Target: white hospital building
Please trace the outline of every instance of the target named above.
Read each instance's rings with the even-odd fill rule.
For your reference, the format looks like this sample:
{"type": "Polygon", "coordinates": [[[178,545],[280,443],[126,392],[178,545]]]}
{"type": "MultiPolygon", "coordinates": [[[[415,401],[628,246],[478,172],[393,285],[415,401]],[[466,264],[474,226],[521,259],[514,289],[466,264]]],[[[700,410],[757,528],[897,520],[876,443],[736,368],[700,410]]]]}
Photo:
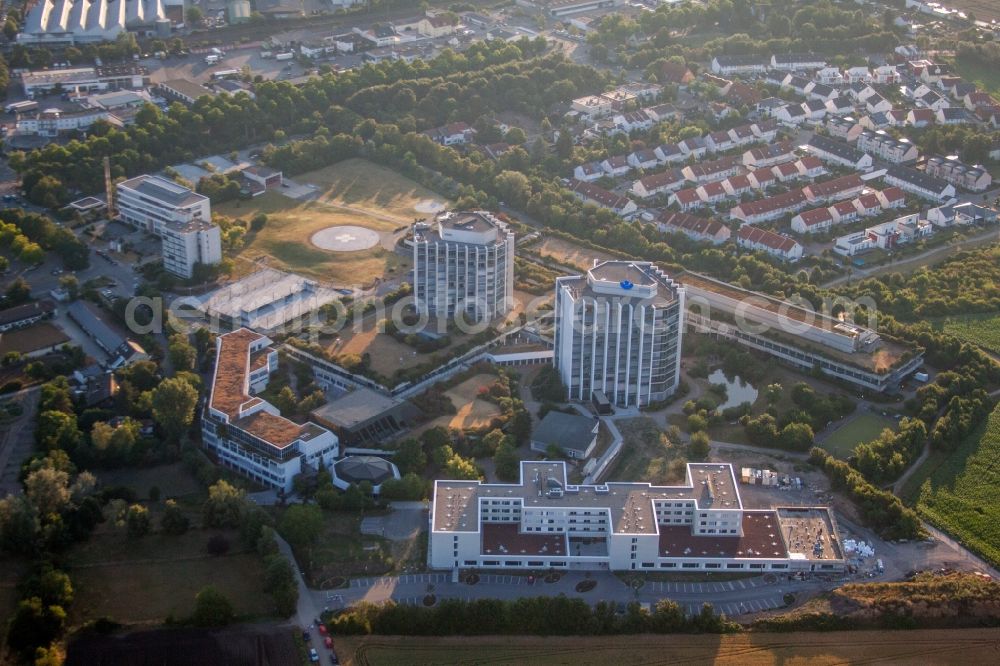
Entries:
{"type": "Polygon", "coordinates": [[[635,482],[607,483],[603,485],[568,485],[565,462],[522,461],[518,484],[491,484],[478,481],[436,480],[430,519],[429,566],[436,569],[487,568],[505,569],[718,571],[723,572],[804,571],[828,572],[844,570],[844,555],[833,516],[825,507],[802,507],[755,510],[744,509],[731,464],[688,463],[685,483],[677,486],[658,486],[635,482]]]}
{"type": "Polygon", "coordinates": [[[594,265],[585,275],[561,277],[556,280],[554,364],[568,390],[568,400],[593,400],[597,392],[612,403],[621,407],[642,406],[666,399],[676,390],[680,377],[680,363],[685,289],[650,262],[607,261],[594,265]]]}
{"type": "Polygon", "coordinates": [[[432,316],[450,319],[461,312],[477,321],[487,321],[505,313],[513,306],[514,266],[515,241],[513,233],[504,222],[486,211],[441,212],[432,223],[418,222],[413,226],[413,276],[414,294],[418,309],[432,316]]]}

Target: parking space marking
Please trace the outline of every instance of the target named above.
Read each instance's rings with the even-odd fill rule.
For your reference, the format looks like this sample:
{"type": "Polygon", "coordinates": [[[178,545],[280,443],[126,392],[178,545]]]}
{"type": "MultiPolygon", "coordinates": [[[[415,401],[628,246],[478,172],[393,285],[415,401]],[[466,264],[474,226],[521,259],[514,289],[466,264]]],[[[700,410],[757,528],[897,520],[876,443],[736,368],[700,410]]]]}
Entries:
{"type": "Polygon", "coordinates": [[[739,583],[741,589],[746,589],[745,583],[744,583],[743,579],[739,579],[737,582],[739,583]]]}

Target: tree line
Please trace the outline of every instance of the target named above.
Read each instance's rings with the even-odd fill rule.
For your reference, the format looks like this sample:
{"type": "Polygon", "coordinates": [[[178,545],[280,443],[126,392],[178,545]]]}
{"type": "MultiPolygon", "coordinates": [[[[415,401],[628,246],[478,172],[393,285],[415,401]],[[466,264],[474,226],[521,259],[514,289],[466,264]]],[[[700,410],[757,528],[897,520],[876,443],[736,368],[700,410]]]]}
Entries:
{"type": "Polygon", "coordinates": [[[332,634],[424,635],[594,635],[692,633],[724,633],[738,631],[739,625],[730,621],[723,615],[716,615],[711,604],[705,603],[699,613],[689,616],[674,600],[662,599],[648,612],[636,602],[629,603],[621,614],[614,603],[602,601],[591,606],[581,598],[555,597],[522,597],[515,600],[483,599],[476,600],[444,599],[429,607],[400,605],[390,601],[379,605],[364,602],[336,616],[328,624],[332,634]]]}
{"type": "Polygon", "coordinates": [[[255,87],[256,100],[242,94],[200,98],[190,108],[176,102],[165,112],[150,104],[138,111],[135,124],[122,130],[105,123],[95,123],[87,137],[64,145],[52,144],[27,152],[14,151],[9,162],[19,174],[31,200],[44,205],[65,203],[70,191],[92,192],[102,190],[102,159],[112,157],[112,177],[119,178],[155,171],[167,165],[188,161],[207,153],[229,151],[236,147],[269,140],[283,140],[287,135],[310,134],[325,126],[336,133],[350,131],[360,116],[341,105],[366,89],[356,100],[359,105],[390,103],[380,93],[395,96],[400,90],[390,87],[398,81],[408,81],[411,91],[425,91],[432,101],[440,91],[450,96],[436,101],[446,108],[452,95],[457,95],[453,118],[433,114],[412,120],[423,128],[461,117],[465,110],[458,103],[471,104],[492,85],[494,90],[486,96],[505,109],[519,99],[526,105],[542,88],[531,81],[534,76],[547,86],[553,82],[544,76],[549,72],[562,72],[597,86],[604,79],[589,68],[573,65],[557,54],[535,59],[541,43],[527,39],[517,45],[497,41],[479,42],[462,54],[447,51],[430,62],[386,62],[339,74],[315,77],[299,88],[287,82],[261,81],[255,87]],[[510,89],[510,103],[504,103],[503,84],[528,85],[521,95],[510,89]],[[46,185],[35,193],[38,183],[46,185]]]}

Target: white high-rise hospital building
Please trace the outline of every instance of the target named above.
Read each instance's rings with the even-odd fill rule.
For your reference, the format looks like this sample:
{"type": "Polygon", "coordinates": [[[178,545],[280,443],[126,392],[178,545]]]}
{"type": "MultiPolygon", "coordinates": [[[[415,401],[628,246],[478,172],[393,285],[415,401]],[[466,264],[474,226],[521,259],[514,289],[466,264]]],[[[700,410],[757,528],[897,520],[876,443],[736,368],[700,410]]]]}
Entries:
{"type": "Polygon", "coordinates": [[[508,311],[513,305],[515,236],[505,223],[486,211],[441,212],[432,223],[418,222],[413,226],[413,286],[418,309],[434,317],[451,319],[458,312],[463,313],[473,321],[488,321],[508,311]]]}
{"type": "Polygon", "coordinates": [[[606,261],[597,264],[584,275],[558,278],[556,282],[554,363],[572,400],[592,400],[594,392],[601,392],[611,403],[623,407],[642,406],[668,398],[676,389],[680,379],[680,365],[685,289],[650,262],[606,261]]]}

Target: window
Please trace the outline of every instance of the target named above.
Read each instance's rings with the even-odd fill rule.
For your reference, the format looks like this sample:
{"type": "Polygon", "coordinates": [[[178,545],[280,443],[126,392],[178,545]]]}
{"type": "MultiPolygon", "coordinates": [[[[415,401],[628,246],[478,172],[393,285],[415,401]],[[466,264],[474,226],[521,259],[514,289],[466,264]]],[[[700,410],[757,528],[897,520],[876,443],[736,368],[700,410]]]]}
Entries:
{"type": "Polygon", "coordinates": [[[721,564],[717,563],[706,563],[703,568],[710,569],[717,569],[721,568],[721,564]]]}
{"type": "Polygon", "coordinates": [[[727,570],[728,569],[742,569],[744,568],[744,564],[740,563],[730,563],[726,565],[727,570]]]}
{"type": "Polygon", "coordinates": [[[486,560],[488,561],[483,561],[483,565],[486,566],[497,566],[499,565],[499,561],[493,560],[486,560]]]}
{"type": "Polygon", "coordinates": [[[682,563],[682,568],[692,569],[697,568],[699,568],[699,563],[682,563]]]}
{"type": "Polygon", "coordinates": [[[508,567],[520,567],[521,565],[522,564],[518,561],[506,561],[505,560],[504,565],[508,567]]]}
{"type": "Polygon", "coordinates": [[[676,563],[671,562],[667,562],[665,563],[661,563],[660,566],[662,568],[676,568],[676,563]]]}
{"type": "Polygon", "coordinates": [[[748,566],[752,569],[762,569],[764,568],[764,564],[756,564],[752,563],[748,566]]]}
{"type": "Polygon", "coordinates": [[[465,560],[464,563],[465,566],[474,566],[477,564],[475,560],[465,560]]]}

